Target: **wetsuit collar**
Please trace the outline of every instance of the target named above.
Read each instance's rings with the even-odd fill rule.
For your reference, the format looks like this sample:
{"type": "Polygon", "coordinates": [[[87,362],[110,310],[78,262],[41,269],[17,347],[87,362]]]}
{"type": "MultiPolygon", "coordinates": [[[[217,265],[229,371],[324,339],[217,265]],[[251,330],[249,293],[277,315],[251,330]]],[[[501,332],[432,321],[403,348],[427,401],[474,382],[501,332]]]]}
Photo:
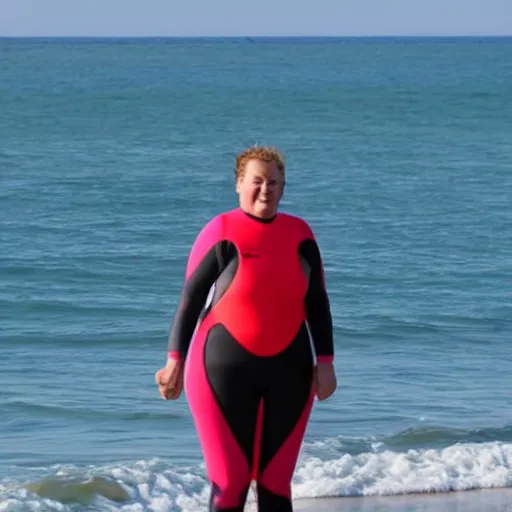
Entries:
{"type": "Polygon", "coordinates": [[[269,218],[263,218],[255,216],[241,209],[242,212],[248,217],[259,222],[267,224],[267,223],[271,223],[277,216],[277,214],[269,218]]]}

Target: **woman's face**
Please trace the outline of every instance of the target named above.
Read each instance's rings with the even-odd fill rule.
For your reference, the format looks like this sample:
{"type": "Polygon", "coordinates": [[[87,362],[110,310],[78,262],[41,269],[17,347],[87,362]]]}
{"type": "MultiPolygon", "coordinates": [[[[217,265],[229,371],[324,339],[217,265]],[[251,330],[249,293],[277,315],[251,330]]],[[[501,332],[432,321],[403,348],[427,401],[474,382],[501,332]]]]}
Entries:
{"type": "Polygon", "coordinates": [[[260,218],[269,218],[275,215],[277,212],[279,202],[283,193],[284,185],[284,177],[274,162],[266,162],[254,159],[247,162],[243,176],[237,180],[236,189],[239,196],[239,200],[241,209],[248,213],[260,218]]]}

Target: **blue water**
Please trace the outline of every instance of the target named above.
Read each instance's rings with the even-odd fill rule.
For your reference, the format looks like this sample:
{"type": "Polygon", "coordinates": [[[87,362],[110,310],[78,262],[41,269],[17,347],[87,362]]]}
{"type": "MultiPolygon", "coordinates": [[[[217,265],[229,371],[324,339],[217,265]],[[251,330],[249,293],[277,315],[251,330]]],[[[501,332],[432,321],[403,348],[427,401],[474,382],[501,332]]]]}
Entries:
{"type": "Polygon", "coordinates": [[[201,456],[185,399],[170,403],[159,399],[153,375],[165,361],[168,329],[179,297],[188,251],[199,229],[215,214],[237,206],[232,173],[236,152],[255,143],[277,145],[287,156],[287,188],[280,209],[305,217],[316,233],[323,255],[335,326],[338,390],[330,400],[315,405],[294,484],[296,497],[341,496],[512,486],[512,147],[512,39],[403,39],[213,39],[176,40],[0,39],[0,440],[0,510],[203,510],[208,497],[201,456]],[[117,483],[129,496],[117,503],[97,486],[84,502],[80,485],[67,502],[48,488],[57,482],[93,477],[117,483]],[[25,490],[38,481],[49,492],[25,490]]]}

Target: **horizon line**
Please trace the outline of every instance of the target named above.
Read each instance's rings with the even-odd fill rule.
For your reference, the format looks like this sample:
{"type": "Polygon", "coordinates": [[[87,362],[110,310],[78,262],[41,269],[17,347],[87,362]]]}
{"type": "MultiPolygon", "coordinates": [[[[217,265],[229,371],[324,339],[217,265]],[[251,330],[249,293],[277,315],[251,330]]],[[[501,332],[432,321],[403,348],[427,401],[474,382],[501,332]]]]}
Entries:
{"type": "Polygon", "coordinates": [[[430,34],[368,34],[334,35],[330,34],[322,35],[315,34],[307,35],[217,35],[70,35],[58,34],[36,35],[0,35],[0,39],[46,39],[50,38],[59,39],[155,39],[357,39],[410,38],[467,38],[512,38],[512,34],[477,33],[473,34],[469,33],[465,34],[438,34],[434,33],[430,34]]]}

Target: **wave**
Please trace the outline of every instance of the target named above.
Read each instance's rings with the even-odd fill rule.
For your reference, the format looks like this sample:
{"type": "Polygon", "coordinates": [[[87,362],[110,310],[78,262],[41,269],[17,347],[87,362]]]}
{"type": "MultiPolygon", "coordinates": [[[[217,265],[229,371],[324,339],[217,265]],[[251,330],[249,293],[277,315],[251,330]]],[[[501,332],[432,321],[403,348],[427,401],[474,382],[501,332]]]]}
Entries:
{"type": "Polygon", "coordinates": [[[459,444],[490,443],[488,442],[512,443],[512,425],[505,425],[501,427],[465,429],[432,425],[405,429],[395,434],[378,438],[373,436],[362,438],[341,436],[313,442],[308,444],[306,449],[309,454],[323,458],[339,456],[341,454],[349,454],[353,456],[361,455],[365,453],[379,453],[390,450],[400,454],[409,450],[417,450],[442,449],[459,444]]]}
{"type": "Polygon", "coordinates": [[[29,483],[24,486],[26,490],[42,498],[47,499],[64,504],[73,503],[78,503],[84,505],[89,505],[98,497],[102,497],[112,502],[122,503],[128,500],[130,496],[126,489],[114,480],[96,476],[84,479],[76,478],[67,479],[63,478],[59,479],[55,478],[44,480],[39,482],[29,483]]]}
{"type": "Polygon", "coordinates": [[[512,424],[499,428],[463,429],[456,429],[434,426],[408,429],[397,434],[389,437],[382,440],[383,445],[392,448],[409,447],[428,444],[429,445],[436,444],[449,445],[453,443],[482,443],[494,441],[507,442],[512,443],[512,424]]]}
{"type": "Polygon", "coordinates": [[[8,404],[3,407],[4,415],[21,413],[25,416],[36,417],[40,416],[49,418],[53,420],[59,419],[82,420],[94,420],[113,419],[125,421],[138,421],[142,420],[147,421],[168,421],[174,419],[181,419],[181,415],[170,412],[162,413],[131,411],[121,411],[110,408],[100,409],[83,408],[67,405],[63,406],[55,405],[47,405],[35,403],[31,403],[19,400],[17,401],[11,400],[8,404]]]}
{"type": "MultiPolygon", "coordinates": [[[[385,449],[378,452],[370,451],[354,455],[347,453],[328,458],[307,454],[311,447],[306,445],[299,462],[292,486],[293,496],[298,500],[331,497],[388,496],[418,493],[436,493],[512,487],[512,444],[494,441],[485,443],[456,443],[441,449],[411,449],[401,452],[385,449]]],[[[74,466],[63,466],[41,469],[47,476],[36,481],[22,482],[0,481],[0,509],[6,512],[22,509],[31,510],[40,509],[44,501],[44,510],[84,510],[80,508],[68,508],[66,504],[93,504],[101,510],[167,510],[171,512],[190,512],[208,508],[209,490],[203,466],[189,467],[177,466],[165,460],[149,460],[109,466],[82,468],[74,466]]],[[[412,436],[443,437],[446,433],[424,429],[414,432],[412,436]]],[[[402,440],[412,433],[400,434],[402,440]]],[[[248,500],[254,502],[252,493],[248,500]]],[[[394,436],[387,441],[393,443],[394,436]]],[[[491,434],[491,429],[484,437],[491,434]]],[[[472,434],[478,437],[477,431],[472,434]]]]}

